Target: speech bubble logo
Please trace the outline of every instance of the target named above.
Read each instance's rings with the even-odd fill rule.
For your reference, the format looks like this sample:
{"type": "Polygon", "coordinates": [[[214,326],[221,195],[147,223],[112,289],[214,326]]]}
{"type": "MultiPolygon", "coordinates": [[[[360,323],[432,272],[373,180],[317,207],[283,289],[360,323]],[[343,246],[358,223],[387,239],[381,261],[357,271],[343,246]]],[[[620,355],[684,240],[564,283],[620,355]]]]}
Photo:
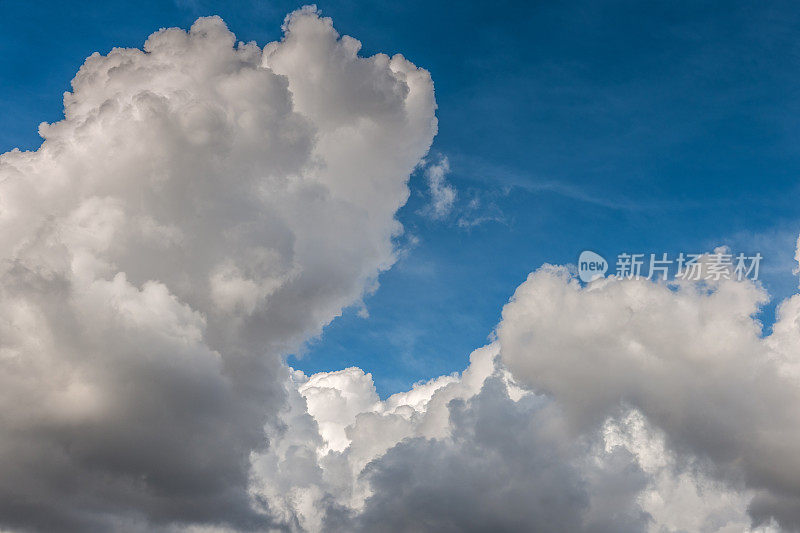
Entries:
{"type": "Polygon", "coordinates": [[[586,250],[580,254],[578,262],[578,274],[581,281],[588,283],[597,279],[603,278],[608,269],[608,262],[601,256],[594,252],[586,250]]]}

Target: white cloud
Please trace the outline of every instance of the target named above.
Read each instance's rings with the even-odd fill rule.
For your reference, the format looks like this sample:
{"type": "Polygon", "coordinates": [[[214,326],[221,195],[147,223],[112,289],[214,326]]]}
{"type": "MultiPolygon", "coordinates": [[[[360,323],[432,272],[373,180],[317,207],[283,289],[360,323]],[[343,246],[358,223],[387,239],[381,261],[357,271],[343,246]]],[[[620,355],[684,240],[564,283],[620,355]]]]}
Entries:
{"type": "Polygon", "coordinates": [[[798,237],[797,244],[796,252],[795,253],[794,258],[797,263],[797,264],[793,270],[794,274],[800,274],[800,237],[798,237]]]}
{"type": "Polygon", "coordinates": [[[788,531],[800,527],[800,463],[797,452],[800,446],[800,330],[797,326],[800,307],[800,296],[791,297],[780,306],[773,334],[762,338],[760,323],[752,317],[768,296],[754,283],[723,281],[709,288],[686,283],[675,287],[647,282],[607,280],[583,289],[563,268],[547,267],[531,275],[504,310],[498,333],[503,362],[521,383],[548,394],[562,406],[575,432],[589,431],[624,409],[635,409],[664,434],[668,449],[682,460],[697,459],[708,477],[746,488],[756,494],[748,509],[756,521],[776,518],[788,531]]]}
{"type": "Polygon", "coordinates": [[[701,286],[687,282],[671,286],[644,281],[609,279],[585,288],[562,267],[546,266],[531,275],[504,310],[496,341],[472,354],[470,367],[460,376],[444,376],[379,402],[369,375],[357,369],[299,377],[289,387],[297,397],[291,417],[305,416],[305,426],[286,422],[286,437],[275,438],[278,448],[253,456],[253,492],[272,504],[288,522],[308,531],[446,531],[493,530],[698,532],[789,531],[797,529],[797,497],[800,396],[800,295],[781,304],[773,334],[763,337],[753,315],[768,296],[756,283],[729,281],[701,286]],[[317,473],[313,481],[298,485],[292,481],[291,455],[279,455],[282,449],[303,450],[317,473]],[[316,437],[304,440],[291,435],[300,427],[316,437]],[[280,445],[286,438],[296,447],[280,445]]]}
{"type": "Polygon", "coordinates": [[[623,409],[618,416],[604,418],[594,430],[576,433],[560,405],[550,397],[521,390],[496,361],[501,349],[497,342],[472,353],[470,365],[461,376],[443,376],[380,402],[376,397],[370,376],[357,369],[317,374],[309,378],[298,372],[288,386],[292,407],[272,431],[274,448],[253,455],[252,493],[298,531],[477,531],[492,530],[700,532],[778,531],[773,526],[751,529],[746,505],[757,494],[738,483],[720,481],[708,475],[703,460],[679,458],[669,447],[664,433],[650,423],[638,410],[623,409]],[[361,413],[351,408],[357,405],[366,407],[361,413]],[[349,406],[340,408],[345,397],[349,406]]]}
{"type": "MultiPolygon", "coordinates": [[[[282,359],[375,285],[376,275],[397,260],[392,240],[402,230],[394,215],[408,197],[407,178],[429,147],[437,126],[430,75],[399,56],[358,57],[359,41],[339,35],[313,8],[305,8],[288,16],[280,43],[239,45],[218,17],[199,19],[189,32],[170,28],[150,36],[143,50],[121,49],[88,58],[65,98],[65,120],[40,127],[45,142],[37,152],[8,152],[0,160],[0,528],[47,531],[246,531],[250,530],[371,531],[743,531],[793,530],[800,527],[800,294],[782,302],[772,334],[763,337],[753,314],[768,296],[752,282],[724,282],[705,288],[608,279],[584,289],[564,268],[546,266],[531,275],[504,310],[494,342],[474,352],[464,373],[436,378],[381,402],[370,375],[357,368],[308,376],[287,368],[282,359]]],[[[455,198],[445,158],[428,171],[435,212],[449,213],[455,198]]]]}
{"type": "Polygon", "coordinates": [[[86,59],[64,98],[65,120],[39,128],[45,141],[37,152],[13,151],[0,156],[0,467],[0,527],[46,530],[155,530],[177,524],[217,525],[240,529],[269,525],[272,519],[250,508],[247,456],[266,444],[262,429],[285,402],[283,384],[288,372],[280,356],[309,338],[374,285],[377,274],[396,261],[391,238],[402,230],[393,215],[408,197],[407,178],[427,150],[437,129],[431,76],[400,56],[358,57],[359,41],[342,36],[311,7],[288,16],[283,40],[260,49],[255,43],[239,44],[218,17],[198,19],[189,32],[173,28],[152,34],[142,49],[119,49],[86,59]]]}
{"type": "Polygon", "coordinates": [[[424,213],[433,219],[438,220],[446,218],[452,212],[456,198],[456,191],[454,187],[447,182],[446,177],[450,170],[449,159],[445,156],[441,156],[438,162],[429,164],[425,170],[425,174],[430,196],[430,204],[426,206],[424,213]]]}

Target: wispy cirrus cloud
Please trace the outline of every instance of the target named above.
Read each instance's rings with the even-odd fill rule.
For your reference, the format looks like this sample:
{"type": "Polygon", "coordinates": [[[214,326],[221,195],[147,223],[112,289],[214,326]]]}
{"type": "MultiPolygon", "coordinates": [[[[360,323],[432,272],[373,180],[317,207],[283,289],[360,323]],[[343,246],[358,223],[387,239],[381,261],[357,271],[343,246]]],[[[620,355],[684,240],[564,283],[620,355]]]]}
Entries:
{"type": "Polygon", "coordinates": [[[429,164],[425,167],[424,172],[430,200],[428,204],[421,210],[422,214],[436,220],[441,220],[447,217],[452,211],[456,202],[457,194],[455,188],[445,179],[451,170],[449,160],[446,155],[440,155],[437,161],[429,164]]]}

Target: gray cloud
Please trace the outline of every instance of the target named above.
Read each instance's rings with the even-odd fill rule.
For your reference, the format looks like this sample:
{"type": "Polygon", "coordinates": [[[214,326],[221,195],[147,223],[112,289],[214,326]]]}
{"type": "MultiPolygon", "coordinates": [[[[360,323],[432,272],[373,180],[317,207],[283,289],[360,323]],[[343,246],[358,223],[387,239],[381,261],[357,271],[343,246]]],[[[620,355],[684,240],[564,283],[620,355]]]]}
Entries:
{"type": "Polygon", "coordinates": [[[373,491],[355,522],[359,531],[462,531],[623,532],[642,531],[648,516],[635,504],[634,497],[646,484],[647,478],[627,451],[620,448],[602,456],[591,454],[588,442],[571,442],[562,432],[560,415],[549,401],[540,397],[529,396],[514,403],[508,396],[500,378],[489,378],[479,393],[468,401],[456,400],[450,405],[452,433],[447,439],[414,439],[403,441],[366,467],[364,473],[373,491]],[[598,458],[598,462],[586,461],[589,457],[598,458]]]}
{"type": "Polygon", "coordinates": [[[800,295],[782,302],[772,334],[765,337],[753,315],[768,297],[755,283],[724,282],[704,287],[607,280],[582,288],[565,268],[544,266],[520,286],[505,309],[494,342],[473,352],[465,372],[436,378],[381,401],[370,376],[357,367],[307,376],[286,367],[281,356],[313,337],[347,305],[357,304],[397,257],[391,240],[402,230],[394,215],[408,197],[407,180],[437,132],[431,76],[399,56],[358,57],[360,42],[340,35],[314,8],[304,8],[288,16],[280,43],[238,45],[220,18],[200,18],[188,32],[170,28],[150,36],[143,50],[121,49],[88,58],[65,98],[65,120],[40,128],[45,141],[38,151],[0,154],[0,506],[0,528],[43,531],[398,531],[769,532],[800,529],[800,357],[800,295]]]}
{"type": "Polygon", "coordinates": [[[531,275],[504,310],[498,333],[503,362],[521,383],[546,393],[562,406],[574,431],[581,432],[596,427],[623,407],[637,410],[652,424],[664,432],[668,450],[680,458],[698,460],[697,465],[711,477],[756,491],[751,510],[756,523],[768,523],[774,517],[786,531],[800,529],[795,511],[800,505],[800,331],[797,327],[800,307],[800,295],[782,302],[772,335],[761,336],[761,324],[752,317],[768,295],[754,283],[726,281],[704,287],[688,282],[675,287],[647,282],[606,280],[582,289],[564,268],[547,267],[531,275]]]}
{"type": "Polygon", "coordinates": [[[391,238],[401,230],[393,214],[406,201],[408,176],[428,148],[437,129],[431,77],[399,56],[358,57],[359,42],[339,35],[314,9],[306,8],[287,17],[284,39],[261,50],[256,44],[239,44],[218,17],[199,19],[188,32],[172,28],[152,34],[142,49],[118,49],[86,59],[65,98],[65,120],[40,128],[45,141],[37,152],[13,151],[0,156],[0,466],[0,527],[54,531],[153,530],[191,524],[226,525],[243,530],[267,528],[275,521],[250,505],[248,454],[267,445],[263,428],[285,402],[283,384],[289,374],[280,356],[316,334],[346,306],[355,303],[394,260],[391,238]]]}
{"type": "Polygon", "coordinates": [[[762,336],[753,315],[767,296],[757,284],[746,282],[670,286],[644,281],[608,279],[583,288],[566,268],[546,266],[531,275],[504,310],[495,342],[472,353],[469,367],[460,375],[442,376],[381,401],[376,395],[371,376],[356,368],[307,376],[296,372],[286,387],[294,401],[270,450],[254,454],[252,491],[297,531],[509,531],[773,532],[797,530],[796,476],[798,367],[798,296],[782,303],[772,335],[762,336]]]}

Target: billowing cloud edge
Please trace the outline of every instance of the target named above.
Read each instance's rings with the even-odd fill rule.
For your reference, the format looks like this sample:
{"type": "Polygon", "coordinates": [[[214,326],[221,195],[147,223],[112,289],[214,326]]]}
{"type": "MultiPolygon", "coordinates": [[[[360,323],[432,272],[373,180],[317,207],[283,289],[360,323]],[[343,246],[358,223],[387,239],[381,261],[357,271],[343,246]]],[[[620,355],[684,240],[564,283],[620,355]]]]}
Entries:
{"type": "Polygon", "coordinates": [[[121,49],[88,58],[65,98],[65,120],[40,128],[45,143],[35,152],[13,151],[0,156],[0,254],[0,413],[1,513],[4,528],[63,531],[246,530],[403,531],[535,530],[556,531],[790,531],[798,528],[798,295],[783,301],[771,334],[764,336],[754,315],[768,295],[754,283],[721,282],[708,287],[611,280],[582,287],[564,267],[544,266],[528,278],[505,308],[493,342],[473,353],[463,374],[439,377],[381,402],[368,375],[356,368],[307,376],[286,368],[281,358],[362,296],[395,258],[392,239],[401,229],[394,215],[408,197],[407,177],[427,151],[437,127],[431,76],[400,56],[359,57],[360,42],[337,33],[315,8],[304,8],[286,17],[283,40],[264,46],[238,43],[219,18],[200,18],[188,32],[167,28],[150,37],[142,50],[121,49]]]}
{"type": "Polygon", "coordinates": [[[154,531],[191,525],[260,530],[287,526],[252,508],[248,491],[249,453],[268,446],[263,429],[287,401],[283,383],[289,373],[282,359],[375,286],[378,274],[396,261],[393,239],[403,231],[394,214],[407,201],[409,175],[426,154],[437,128],[431,75],[399,55],[362,57],[358,40],[340,35],[315,7],[305,7],[287,16],[282,40],[261,46],[238,42],[219,17],[199,18],[188,31],[170,27],[152,34],[141,49],[117,49],[88,57],[64,97],[64,120],[39,126],[44,143],[35,152],[14,150],[0,155],[0,472],[0,528],[47,531],[154,531]]]}
{"type": "Polygon", "coordinates": [[[800,445],[800,294],[781,302],[771,334],[765,335],[755,315],[769,297],[758,282],[669,283],[609,278],[583,286],[566,267],[546,265],[530,275],[506,305],[490,344],[474,352],[464,373],[433,379],[381,401],[369,375],[357,368],[307,375],[296,371],[286,385],[293,399],[273,448],[253,456],[251,491],[300,531],[468,531],[472,530],[613,531],[793,531],[798,529],[800,463],[797,459],[800,445]],[[305,473],[296,484],[295,472],[305,473]]]}

